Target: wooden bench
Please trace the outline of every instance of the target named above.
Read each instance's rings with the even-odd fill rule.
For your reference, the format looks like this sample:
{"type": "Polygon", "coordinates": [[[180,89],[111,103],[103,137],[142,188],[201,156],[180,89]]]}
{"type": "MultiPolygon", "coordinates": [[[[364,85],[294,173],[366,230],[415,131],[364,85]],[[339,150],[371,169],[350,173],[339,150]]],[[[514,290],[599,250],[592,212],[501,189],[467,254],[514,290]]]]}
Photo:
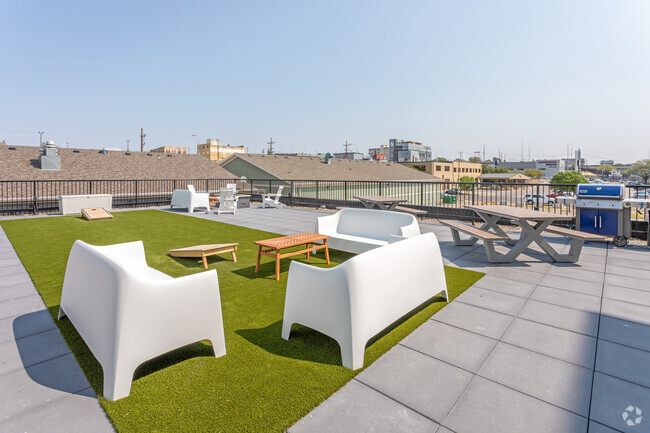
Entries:
{"type": "Polygon", "coordinates": [[[548,226],[545,231],[552,233],[561,235],[585,241],[607,241],[608,239],[603,236],[595,234],[583,232],[564,227],[552,226],[548,226]]]}
{"type": "Polygon", "coordinates": [[[455,244],[461,246],[473,246],[479,238],[483,241],[488,261],[493,262],[504,262],[505,260],[499,257],[494,249],[494,241],[506,241],[511,239],[507,236],[502,236],[486,230],[467,224],[458,221],[448,220],[439,220],[440,223],[449,227],[450,227],[453,239],[455,244]],[[462,240],[460,238],[459,231],[473,236],[470,239],[462,240]]]}
{"type": "Polygon", "coordinates": [[[408,207],[402,206],[397,206],[392,210],[402,212],[409,213],[416,216],[421,215],[426,215],[428,211],[408,207]]]}

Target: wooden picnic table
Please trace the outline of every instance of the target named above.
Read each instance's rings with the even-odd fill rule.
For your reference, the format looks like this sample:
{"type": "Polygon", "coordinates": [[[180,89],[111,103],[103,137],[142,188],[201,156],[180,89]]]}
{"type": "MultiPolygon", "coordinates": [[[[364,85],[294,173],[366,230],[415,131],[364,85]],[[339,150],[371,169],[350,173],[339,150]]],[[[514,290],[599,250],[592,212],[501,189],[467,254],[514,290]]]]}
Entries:
{"type": "MultiPolygon", "coordinates": [[[[578,258],[580,249],[574,249],[568,254],[560,254],[540,235],[555,221],[571,221],[573,216],[523,208],[519,208],[501,205],[477,205],[475,206],[464,206],[468,209],[475,211],[484,221],[482,230],[491,230],[498,235],[504,238],[505,242],[512,247],[508,253],[499,258],[498,262],[512,262],[533,242],[538,244],[544,252],[556,262],[575,262],[578,258]],[[516,224],[520,226],[522,231],[519,239],[513,239],[500,228],[497,223],[502,218],[510,219],[516,224]]],[[[479,239],[475,237],[468,242],[474,243],[479,239]]]]}
{"type": "Polygon", "coordinates": [[[408,200],[394,197],[384,196],[355,196],[352,198],[359,199],[366,208],[371,209],[387,210],[392,211],[400,203],[405,202],[408,200]]]}
{"type": "Polygon", "coordinates": [[[327,245],[327,239],[331,236],[312,233],[310,232],[297,234],[253,242],[259,247],[256,265],[255,269],[255,273],[259,273],[260,261],[262,255],[275,258],[275,279],[279,281],[280,269],[280,259],[306,253],[307,261],[310,256],[310,252],[320,249],[324,249],[327,264],[330,264],[329,252],[327,245]],[[305,245],[304,249],[281,254],[280,250],[295,247],[301,245],[305,245]]]}

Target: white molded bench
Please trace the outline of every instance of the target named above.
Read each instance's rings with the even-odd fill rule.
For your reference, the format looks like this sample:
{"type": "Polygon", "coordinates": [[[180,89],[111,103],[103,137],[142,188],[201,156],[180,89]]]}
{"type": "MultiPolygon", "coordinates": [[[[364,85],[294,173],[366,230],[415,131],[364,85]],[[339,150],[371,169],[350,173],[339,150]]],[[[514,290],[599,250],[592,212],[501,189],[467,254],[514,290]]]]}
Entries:
{"type": "Polygon", "coordinates": [[[420,230],[416,218],[412,215],[398,212],[363,209],[346,208],[332,215],[317,218],[315,233],[329,235],[328,244],[329,248],[345,251],[358,254],[400,240],[420,235],[420,230]]]}
{"type": "Polygon", "coordinates": [[[363,368],[365,345],[371,338],[405,315],[436,295],[442,292],[444,299],[448,300],[447,288],[442,259],[437,239],[433,233],[427,233],[358,255],[333,268],[324,269],[293,261],[290,266],[286,293],[282,337],[288,340],[293,323],[305,325],[335,339],[340,345],[343,366],[353,369],[363,368]]]}
{"type": "Polygon", "coordinates": [[[134,371],[142,363],[157,356],[191,343],[206,339],[211,341],[215,355],[219,357],[226,354],[218,280],[215,270],[174,278],[147,266],[142,241],[106,246],[93,246],[77,239],[71,250],[66,267],[58,318],[68,317],[102,367],[104,375],[103,394],[106,399],[113,401],[129,395],[134,371]]]}
{"type": "Polygon", "coordinates": [[[194,208],[205,207],[208,212],[210,210],[209,197],[209,193],[197,193],[192,185],[188,185],[188,190],[175,189],[172,194],[170,209],[175,206],[188,209],[188,212],[194,212],[194,208]]]}

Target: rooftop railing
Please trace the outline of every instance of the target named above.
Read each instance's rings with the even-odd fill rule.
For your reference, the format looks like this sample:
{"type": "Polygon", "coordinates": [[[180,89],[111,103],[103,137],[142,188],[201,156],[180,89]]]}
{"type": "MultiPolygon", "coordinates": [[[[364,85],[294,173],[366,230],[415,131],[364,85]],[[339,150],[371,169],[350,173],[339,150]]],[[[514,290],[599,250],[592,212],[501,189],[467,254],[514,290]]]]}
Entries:
{"type": "MultiPolygon", "coordinates": [[[[285,185],[282,201],[291,206],[332,207],[360,207],[362,203],[355,196],[390,196],[405,199],[403,205],[423,210],[431,217],[471,217],[473,213],[463,208],[468,205],[483,205],[494,204],[541,209],[551,212],[575,216],[574,201],[564,199],[575,195],[575,185],[500,183],[424,182],[416,181],[354,181],[332,180],[294,180],[286,181],[263,179],[249,179],[245,181],[232,179],[171,179],[149,180],[60,180],[0,181],[0,215],[55,213],[59,211],[59,196],[67,195],[112,194],[114,208],[134,208],[146,206],[164,206],[169,204],[174,189],[187,189],[187,185],[194,185],[197,191],[217,195],[220,188],[232,183],[237,183],[240,193],[251,195],[254,201],[260,199],[262,193],[275,192],[280,185],[285,185]]],[[[625,194],[629,197],[646,197],[650,191],[650,186],[628,186],[625,194]]],[[[632,220],[645,221],[645,209],[632,209],[632,220]]]]}

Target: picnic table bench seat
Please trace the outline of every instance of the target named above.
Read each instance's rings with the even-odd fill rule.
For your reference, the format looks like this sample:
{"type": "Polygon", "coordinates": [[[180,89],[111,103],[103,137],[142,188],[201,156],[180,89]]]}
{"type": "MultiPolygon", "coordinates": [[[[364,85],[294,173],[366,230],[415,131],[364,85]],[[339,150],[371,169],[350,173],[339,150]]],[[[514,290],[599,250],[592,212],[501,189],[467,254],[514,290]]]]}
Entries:
{"type": "Polygon", "coordinates": [[[457,245],[473,245],[475,242],[465,244],[458,236],[458,232],[463,232],[468,234],[475,238],[478,238],[485,241],[499,241],[508,239],[507,237],[501,236],[489,231],[459,221],[447,220],[438,220],[442,224],[448,226],[452,229],[452,235],[457,245]]]}
{"type": "Polygon", "coordinates": [[[426,215],[427,211],[419,209],[407,207],[405,206],[397,206],[393,209],[396,211],[402,212],[409,213],[416,216],[421,215],[426,215]]]}
{"type": "Polygon", "coordinates": [[[564,227],[553,226],[549,226],[545,231],[552,233],[561,235],[585,241],[605,241],[608,239],[601,235],[589,233],[584,232],[564,227]]]}

